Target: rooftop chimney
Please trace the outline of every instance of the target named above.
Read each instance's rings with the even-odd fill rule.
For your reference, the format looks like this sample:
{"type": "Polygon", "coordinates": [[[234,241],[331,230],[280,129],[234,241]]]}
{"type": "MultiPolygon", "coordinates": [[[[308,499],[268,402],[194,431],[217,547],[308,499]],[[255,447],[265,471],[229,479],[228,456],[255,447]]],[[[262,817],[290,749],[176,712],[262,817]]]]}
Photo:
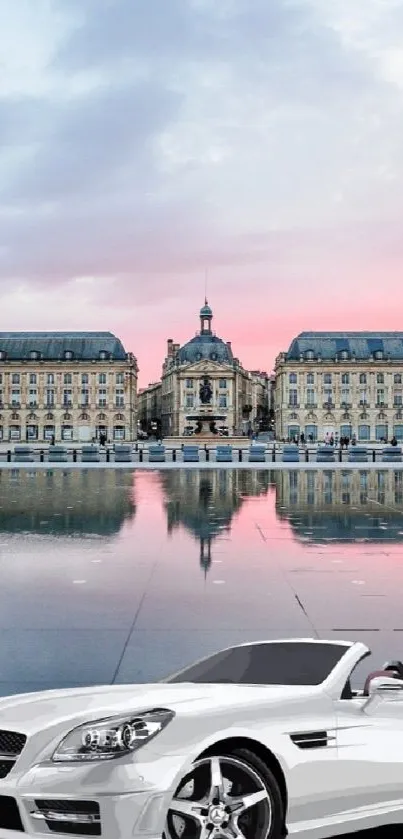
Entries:
{"type": "Polygon", "coordinates": [[[171,338],[170,337],[167,341],[167,355],[168,357],[172,357],[173,353],[173,339],[171,338]]]}

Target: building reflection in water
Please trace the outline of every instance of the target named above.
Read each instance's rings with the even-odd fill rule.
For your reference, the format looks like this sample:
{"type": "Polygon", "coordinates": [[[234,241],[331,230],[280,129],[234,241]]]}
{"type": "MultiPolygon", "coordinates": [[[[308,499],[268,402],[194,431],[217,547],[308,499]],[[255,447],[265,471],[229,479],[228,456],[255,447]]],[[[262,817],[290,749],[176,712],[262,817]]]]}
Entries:
{"type": "Polygon", "coordinates": [[[30,471],[17,469],[10,471],[0,471],[0,532],[37,534],[57,536],[112,536],[118,534],[124,524],[135,517],[134,487],[135,479],[134,471],[118,470],[45,470],[30,471]]]}
{"type": "Polygon", "coordinates": [[[206,575],[212,563],[212,545],[215,540],[230,531],[232,520],[241,508],[244,497],[267,494],[270,484],[270,473],[265,471],[252,471],[219,469],[210,471],[177,469],[170,471],[161,472],[161,481],[166,500],[165,505],[167,515],[168,533],[172,534],[181,525],[197,539],[200,545],[200,564],[206,575]]]}
{"type": "Polygon", "coordinates": [[[321,470],[300,470],[278,471],[273,473],[276,486],[276,511],[279,518],[288,520],[296,536],[318,542],[333,540],[354,542],[366,540],[403,542],[403,470],[321,470]]]}

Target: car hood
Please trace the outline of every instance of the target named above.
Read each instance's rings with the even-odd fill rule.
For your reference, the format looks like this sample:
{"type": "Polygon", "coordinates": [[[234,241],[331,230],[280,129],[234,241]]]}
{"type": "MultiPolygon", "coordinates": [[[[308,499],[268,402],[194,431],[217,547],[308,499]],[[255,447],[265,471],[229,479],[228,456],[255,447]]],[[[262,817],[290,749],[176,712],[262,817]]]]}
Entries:
{"type": "Polygon", "coordinates": [[[192,684],[188,683],[172,684],[160,683],[92,687],[39,692],[14,695],[0,699],[0,729],[17,730],[29,735],[46,728],[57,727],[64,722],[78,725],[82,722],[98,719],[114,714],[138,712],[158,707],[166,707],[185,714],[227,707],[249,707],[254,702],[284,703],[287,699],[295,701],[298,696],[302,698],[317,692],[313,687],[266,686],[241,686],[229,684],[192,684]]]}

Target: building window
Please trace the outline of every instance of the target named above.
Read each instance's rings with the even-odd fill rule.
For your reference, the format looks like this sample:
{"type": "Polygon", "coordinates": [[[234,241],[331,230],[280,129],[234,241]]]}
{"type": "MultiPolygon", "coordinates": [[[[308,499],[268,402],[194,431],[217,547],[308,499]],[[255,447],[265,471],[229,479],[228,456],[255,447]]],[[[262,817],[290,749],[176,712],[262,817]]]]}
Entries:
{"type": "Polygon", "coordinates": [[[333,393],[331,388],[325,388],[324,395],[324,399],[325,403],[331,404],[333,401],[333,393]]]}
{"type": "Polygon", "coordinates": [[[191,389],[194,387],[194,383],[192,378],[186,378],[186,380],[185,384],[186,388],[191,389]]]}
{"type": "Polygon", "coordinates": [[[403,425],[401,424],[395,424],[393,429],[393,433],[396,438],[399,442],[402,442],[403,438],[403,425]]]}
{"type": "Polygon", "coordinates": [[[379,360],[382,359],[383,359],[383,351],[381,350],[376,350],[374,354],[374,358],[379,360]]]}
{"type": "Polygon", "coordinates": [[[314,351],[312,350],[307,350],[305,354],[305,358],[309,360],[313,360],[315,357],[314,351]]]}
{"type": "Polygon", "coordinates": [[[314,384],[314,374],[312,373],[308,373],[307,376],[307,384],[310,385],[310,384],[314,384]]]}
{"type": "Polygon", "coordinates": [[[72,374],[68,373],[64,375],[64,384],[67,385],[71,385],[72,383],[72,374]]]}
{"type": "Polygon", "coordinates": [[[3,404],[3,392],[1,388],[0,390],[0,406],[4,405],[3,404]]]}
{"type": "Polygon", "coordinates": [[[388,434],[388,428],[387,424],[378,424],[375,428],[375,435],[376,441],[386,441],[388,434]]]}
{"type": "Polygon", "coordinates": [[[107,381],[106,373],[100,373],[98,376],[98,383],[101,385],[105,385],[107,381]]]}
{"type": "Polygon", "coordinates": [[[72,404],[72,390],[70,389],[64,389],[63,392],[63,406],[71,406],[72,404]]]}
{"type": "Polygon", "coordinates": [[[402,383],[402,375],[400,374],[394,374],[394,384],[399,385],[403,384],[402,383]]]}
{"type": "Polygon", "coordinates": [[[118,372],[116,375],[116,384],[119,385],[123,385],[124,383],[124,373],[122,372],[118,372]]]}
{"type": "Polygon", "coordinates": [[[296,384],[297,382],[297,374],[295,373],[290,373],[289,376],[289,383],[292,384],[296,384]]]}
{"type": "Polygon", "coordinates": [[[61,430],[61,437],[63,441],[71,441],[73,438],[73,426],[65,424],[63,424],[61,430]]]}
{"type": "Polygon", "coordinates": [[[9,437],[10,441],[19,441],[21,438],[21,427],[18,425],[10,425],[9,430],[9,437]]]}
{"type": "Polygon", "coordinates": [[[54,405],[54,390],[48,389],[45,391],[46,405],[48,407],[53,407],[54,405]]]}
{"type": "Polygon", "coordinates": [[[401,393],[399,394],[395,394],[394,397],[394,406],[398,406],[401,407],[403,403],[403,398],[401,393]]]}
{"type": "Polygon", "coordinates": [[[341,379],[342,384],[344,385],[348,385],[350,382],[350,377],[349,373],[343,373],[341,379]]]}
{"type": "Polygon", "coordinates": [[[27,437],[28,441],[34,441],[38,439],[38,426],[36,425],[27,425],[27,437]]]}
{"type": "Polygon", "coordinates": [[[38,351],[34,350],[31,350],[29,354],[29,358],[32,360],[36,360],[39,358],[39,354],[38,351]]]}
{"type": "Polygon", "coordinates": [[[297,405],[298,403],[298,393],[297,389],[290,389],[289,394],[289,405],[297,405]]]}
{"type": "Polygon", "coordinates": [[[107,352],[103,350],[104,351],[100,351],[99,356],[100,360],[107,360],[108,356],[108,354],[107,352]]]}
{"type": "Polygon", "coordinates": [[[65,360],[72,360],[74,356],[73,352],[71,350],[67,350],[64,352],[64,356],[65,360]]]}
{"type": "Polygon", "coordinates": [[[125,439],[125,427],[123,426],[114,426],[113,431],[113,439],[117,441],[121,441],[125,439]]]}
{"type": "Polygon", "coordinates": [[[32,385],[36,385],[37,383],[37,376],[35,373],[31,373],[30,375],[29,373],[29,384],[32,385]]]}
{"type": "Polygon", "coordinates": [[[367,378],[366,374],[362,373],[359,377],[359,383],[363,385],[366,385],[367,383],[367,378]]]}
{"type": "Polygon", "coordinates": [[[117,388],[115,392],[115,403],[116,407],[124,407],[124,389],[122,388],[117,388]]]}
{"type": "Polygon", "coordinates": [[[20,390],[18,389],[12,389],[11,396],[11,403],[13,407],[16,407],[20,405],[20,390]]]}
{"type": "Polygon", "coordinates": [[[370,440],[370,425],[366,424],[362,424],[358,426],[358,439],[361,441],[366,441],[370,440]]]}
{"type": "Polygon", "coordinates": [[[385,394],[383,389],[377,389],[376,394],[376,404],[379,405],[383,405],[385,401],[385,394]]]}
{"type": "Polygon", "coordinates": [[[324,384],[332,384],[332,374],[330,373],[325,373],[323,379],[324,384]]]}
{"type": "Polygon", "coordinates": [[[309,424],[305,426],[305,439],[310,442],[315,442],[317,439],[318,435],[317,430],[317,426],[314,424],[309,424]]]}
{"type": "Polygon", "coordinates": [[[4,383],[3,382],[3,377],[1,372],[0,374],[0,384],[4,383]]]}
{"type": "Polygon", "coordinates": [[[55,426],[53,425],[45,425],[44,428],[44,440],[47,441],[51,441],[55,432],[55,426]]]}
{"type": "Polygon", "coordinates": [[[227,379],[225,378],[220,378],[219,381],[219,388],[224,389],[228,388],[227,387],[227,379]]]}
{"type": "Polygon", "coordinates": [[[376,378],[377,384],[384,384],[384,374],[382,373],[378,373],[376,378]]]}
{"type": "Polygon", "coordinates": [[[349,351],[347,350],[342,350],[340,353],[340,358],[343,360],[347,360],[349,357],[349,351]]]}
{"type": "Polygon", "coordinates": [[[87,388],[82,388],[81,393],[81,407],[88,406],[89,402],[89,392],[87,388]]]}
{"type": "Polygon", "coordinates": [[[11,379],[13,385],[19,385],[20,383],[20,374],[18,373],[13,373],[11,379]]]}
{"type": "Polygon", "coordinates": [[[4,360],[6,359],[6,355],[5,351],[2,351],[1,349],[0,354],[0,360],[4,360]]]}
{"type": "Polygon", "coordinates": [[[83,373],[81,376],[81,384],[84,385],[88,385],[89,381],[89,376],[87,373],[83,373]]]}
{"type": "Polygon", "coordinates": [[[220,395],[219,398],[219,407],[223,408],[227,408],[227,396],[225,395],[220,395]]]}
{"type": "Polygon", "coordinates": [[[315,403],[315,390],[312,388],[308,388],[306,393],[307,397],[307,404],[310,405],[314,405],[315,403]]]}
{"type": "Polygon", "coordinates": [[[33,407],[37,405],[37,390],[35,389],[30,389],[29,394],[29,405],[33,407]]]}
{"type": "Polygon", "coordinates": [[[53,373],[49,373],[51,374],[47,374],[47,384],[50,385],[54,385],[55,381],[55,377],[53,373]]]}
{"type": "Polygon", "coordinates": [[[98,399],[97,399],[99,408],[100,407],[106,407],[107,403],[107,393],[106,389],[102,389],[104,388],[98,390],[98,399]]]}
{"type": "Polygon", "coordinates": [[[195,396],[187,394],[185,398],[185,406],[188,408],[192,408],[194,405],[194,397],[195,396]]]}

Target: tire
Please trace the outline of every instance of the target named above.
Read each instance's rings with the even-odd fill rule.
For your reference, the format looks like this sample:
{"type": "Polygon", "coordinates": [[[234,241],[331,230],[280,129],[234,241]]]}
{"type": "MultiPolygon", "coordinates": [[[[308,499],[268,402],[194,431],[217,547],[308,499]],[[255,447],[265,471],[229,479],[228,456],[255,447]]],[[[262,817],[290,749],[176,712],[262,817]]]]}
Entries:
{"type": "Polygon", "coordinates": [[[228,839],[234,836],[230,826],[237,825],[240,839],[282,839],[286,836],[284,807],[278,783],[272,772],[260,758],[248,749],[243,747],[231,750],[210,752],[195,761],[191,770],[181,781],[176,790],[169,809],[163,839],[198,839],[199,836],[228,839]]]}

